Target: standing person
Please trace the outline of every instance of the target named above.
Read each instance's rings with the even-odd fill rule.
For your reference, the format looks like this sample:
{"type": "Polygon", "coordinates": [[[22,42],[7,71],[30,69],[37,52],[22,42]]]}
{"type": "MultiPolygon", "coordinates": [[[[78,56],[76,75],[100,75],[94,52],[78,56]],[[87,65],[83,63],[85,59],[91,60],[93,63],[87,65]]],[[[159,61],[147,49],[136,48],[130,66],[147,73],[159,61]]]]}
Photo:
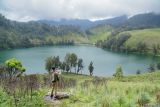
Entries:
{"type": "Polygon", "coordinates": [[[59,80],[59,76],[60,72],[58,70],[57,71],[55,67],[52,67],[53,72],[52,73],[52,85],[51,98],[53,98],[53,91],[55,91],[55,98],[57,95],[57,91],[59,80]]]}

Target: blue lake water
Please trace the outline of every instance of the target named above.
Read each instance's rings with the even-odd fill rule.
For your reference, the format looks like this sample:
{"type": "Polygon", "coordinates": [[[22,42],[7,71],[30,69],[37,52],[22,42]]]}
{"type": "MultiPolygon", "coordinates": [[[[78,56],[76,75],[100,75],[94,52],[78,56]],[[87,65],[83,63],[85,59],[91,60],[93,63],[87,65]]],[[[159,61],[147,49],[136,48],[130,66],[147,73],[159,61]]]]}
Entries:
{"type": "Polygon", "coordinates": [[[84,66],[83,73],[88,74],[89,74],[88,67],[89,63],[92,61],[93,61],[94,67],[94,75],[101,76],[111,76],[115,71],[117,66],[120,65],[122,66],[123,70],[125,75],[132,74],[136,74],[137,70],[144,72],[148,70],[148,66],[152,63],[157,63],[159,59],[158,57],[149,56],[145,55],[130,54],[111,52],[112,51],[103,50],[103,49],[88,45],[77,45],[73,46],[53,46],[37,47],[21,49],[17,49],[0,51],[0,63],[2,63],[6,60],[10,58],[16,58],[22,62],[26,69],[26,73],[28,74],[35,73],[47,73],[47,71],[45,69],[45,59],[50,56],[60,56],[62,62],[66,54],[67,53],[76,53],[80,59],[81,58],[82,58],[84,62],[84,66]]]}

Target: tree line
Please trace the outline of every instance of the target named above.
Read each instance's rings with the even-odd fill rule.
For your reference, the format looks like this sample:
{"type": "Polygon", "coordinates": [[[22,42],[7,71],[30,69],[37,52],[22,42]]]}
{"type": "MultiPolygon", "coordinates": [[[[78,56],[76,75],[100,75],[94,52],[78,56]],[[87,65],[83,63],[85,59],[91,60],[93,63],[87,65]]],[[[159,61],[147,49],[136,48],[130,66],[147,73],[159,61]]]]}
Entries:
{"type": "MultiPolygon", "coordinates": [[[[52,56],[47,58],[45,62],[45,69],[50,73],[52,69],[52,67],[60,68],[61,69],[65,72],[66,71],[67,73],[71,73],[75,72],[73,73],[78,74],[81,72],[81,75],[84,67],[84,63],[82,58],[78,58],[78,56],[74,53],[67,53],[64,58],[64,61],[60,61],[60,57],[58,56],[56,56],[52,57],[52,56]]],[[[91,61],[88,67],[89,72],[91,76],[93,75],[94,65],[93,67],[93,62],[91,61]]]]}

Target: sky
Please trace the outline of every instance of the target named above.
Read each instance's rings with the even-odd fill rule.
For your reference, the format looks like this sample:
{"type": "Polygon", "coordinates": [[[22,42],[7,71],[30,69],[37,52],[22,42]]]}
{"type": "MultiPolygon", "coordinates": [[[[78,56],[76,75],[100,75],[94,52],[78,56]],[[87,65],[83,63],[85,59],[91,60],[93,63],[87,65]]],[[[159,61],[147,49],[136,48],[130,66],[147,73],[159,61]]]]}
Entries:
{"type": "Polygon", "coordinates": [[[132,16],[136,14],[153,12],[158,13],[160,13],[160,0],[0,0],[0,13],[9,19],[24,22],[32,20],[49,20],[70,19],[83,19],[96,20],[124,15],[132,16]]]}

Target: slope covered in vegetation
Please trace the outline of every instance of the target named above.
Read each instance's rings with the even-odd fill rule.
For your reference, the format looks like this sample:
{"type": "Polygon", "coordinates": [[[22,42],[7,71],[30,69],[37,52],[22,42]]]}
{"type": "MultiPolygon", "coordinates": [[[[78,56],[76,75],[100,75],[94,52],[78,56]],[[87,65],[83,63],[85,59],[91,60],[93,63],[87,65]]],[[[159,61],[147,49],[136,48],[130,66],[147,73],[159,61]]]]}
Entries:
{"type": "MultiPolygon", "coordinates": [[[[2,15],[0,13],[0,49],[15,48],[24,47],[28,47],[44,45],[59,45],[63,44],[68,45],[66,44],[83,43],[94,43],[94,44],[98,41],[104,42],[103,41],[105,40],[111,35],[115,36],[124,31],[131,31],[136,29],[137,30],[142,30],[148,28],[155,28],[160,27],[160,24],[159,19],[160,15],[152,13],[149,13],[145,14],[139,14],[132,17],[126,20],[126,16],[117,17],[100,21],[90,22],[91,24],[95,24],[95,26],[82,30],[80,30],[84,28],[81,28],[78,23],[84,22],[82,21],[84,20],[75,20],[73,25],[66,24],[66,25],[62,23],[59,25],[55,25],[48,22],[47,23],[35,22],[25,22],[27,23],[12,21],[7,19],[2,15]]],[[[152,33],[146,32],[146,34],[144,33],[143,32],[142,36],[136,36],[141,38],[135,38],[141,40],[140,42],[144,42],[140,39],[145,35],[149,35],[148,34],[152,35],[152,33]]],[[[150,39],[150,37],[146,36],[146,38],[150,39]]],[[[151,39],[154,39],[154,33],[153,36],[151,39]]],[[[112,46],[113,48],[116,46],[112,46]]],[[[102,43],[105,45],[107,44],[102,43]]],[[[142,34],[137,34],[140,35],[142,34]]],[[[113,41],[115,40],[110,40],[113,41]]]]}
{"type": "MultiPolygon", "coordinates": [[[[59,105],[56,106],[63,107],[90,107],[88,106],[97,107],[132,107],[151,106],[155,106],[159,104],[160,102],[159,94],[160,90],[160,72],[158,71],[156,72],[151,73],[136,75],[126,76],[120,79],[115,78],[95,77],[81,75],[73,74],[67,74],[65,73],[61,75],[61,84],[63,84],[64,85],[60,85],[59,91],[64,91],[68,92],[73,95],[68,99],[61,100],[59,105]]],[[[46,103],[43,99],[43,98],[51,88],[49,85],[48,76],[46,75],[30,75],[28,79],[30,78],[31,79],[36,78],[36,81],[37,85],[32,86],[33,90],[32,94],[29,94],[31,92],[26,93],[24,98],[19,96],[17,95],[22,95],[20,93],[16,95],[16,99],[17,98],[21,97],[20,98],[17,102],[17,106],[26,107],[30,105],[31,106],[37,106],[41,107],[48,106],[53,106],[53,103],[46,103]],[[30,100],[31,96],[32,95],[32,100],[30,100]],[[37,87],[37,86],[41,86],[42,87],[37,87]]],[[[14,101],[14,97],[11,96],[6,93],[2,87],[1,86],[0,95],[0,105],[3,106],[14,107],[12,106],[16,103],[14,101]]],[[[28,86],[28,87],[30,91],[30,86],[28,86]]]]}
{"type": "Polygon", "coordinates": [[[107,48],[115,51],[130,52],[145,53],[149,53],[155,55],[159,55],[160,53],[160,37],[159,32],[160,34],[160,28],[153,28],[149,29],[145,29],[137,30],[125,31],[119,32],[119,33],[115,35],[112,32],[105,41],[99,41],[97,42],[97,46],[104,47],[102,48],[107,48]]]}
{"type": "Polygon", "coordinates": [[[7,19],[3,16],[0,13],[0,49],[14,48],[25,47],[37,46],[44,45],[50,45],[63,44],[67,45],[68,44],[74,44],[74,42],[82,42],[83,44],[83,39],[86,43],[85,38],[85,37],[83,33],[80,29],[79,27],[70,25],[63,25],[51,26],[46,24],[42,24],[37,22],[26,22],[28,23],[12,21],[7,19]],[[48,39],[49,38],[51,39],[48,39]],[[59,39],[60,38],[62,39],[59,39]]]}
{"type": "MultiPolygon", "coordinates": [[[[147,29],[139,30],[127,31],[128,34],[129,32],[131,35],[131,37],[126,41],[126,45],[134,49],[136,49],[136,48],[138,44],[139,43],[141,42],[146,44],[148,48],[148,49],[152,50],[153,46],[153,45],[157,45],[159,44],[160,46],[160,28],[155,28],[151,29],[147,29]]],[[[122,33],[126,33],[126,32],[122,32],[122,33]]]]}
{"type": "Polygon", "coordinates": [[[88,36],[88,38],[91,44],[92,42],[94,45],[97,41],[101,40],[105,40],[110,34],[113,28],[111,26],[107,25],[101,25],[94,27],[87,30],[86,33],[88,36]]]}

